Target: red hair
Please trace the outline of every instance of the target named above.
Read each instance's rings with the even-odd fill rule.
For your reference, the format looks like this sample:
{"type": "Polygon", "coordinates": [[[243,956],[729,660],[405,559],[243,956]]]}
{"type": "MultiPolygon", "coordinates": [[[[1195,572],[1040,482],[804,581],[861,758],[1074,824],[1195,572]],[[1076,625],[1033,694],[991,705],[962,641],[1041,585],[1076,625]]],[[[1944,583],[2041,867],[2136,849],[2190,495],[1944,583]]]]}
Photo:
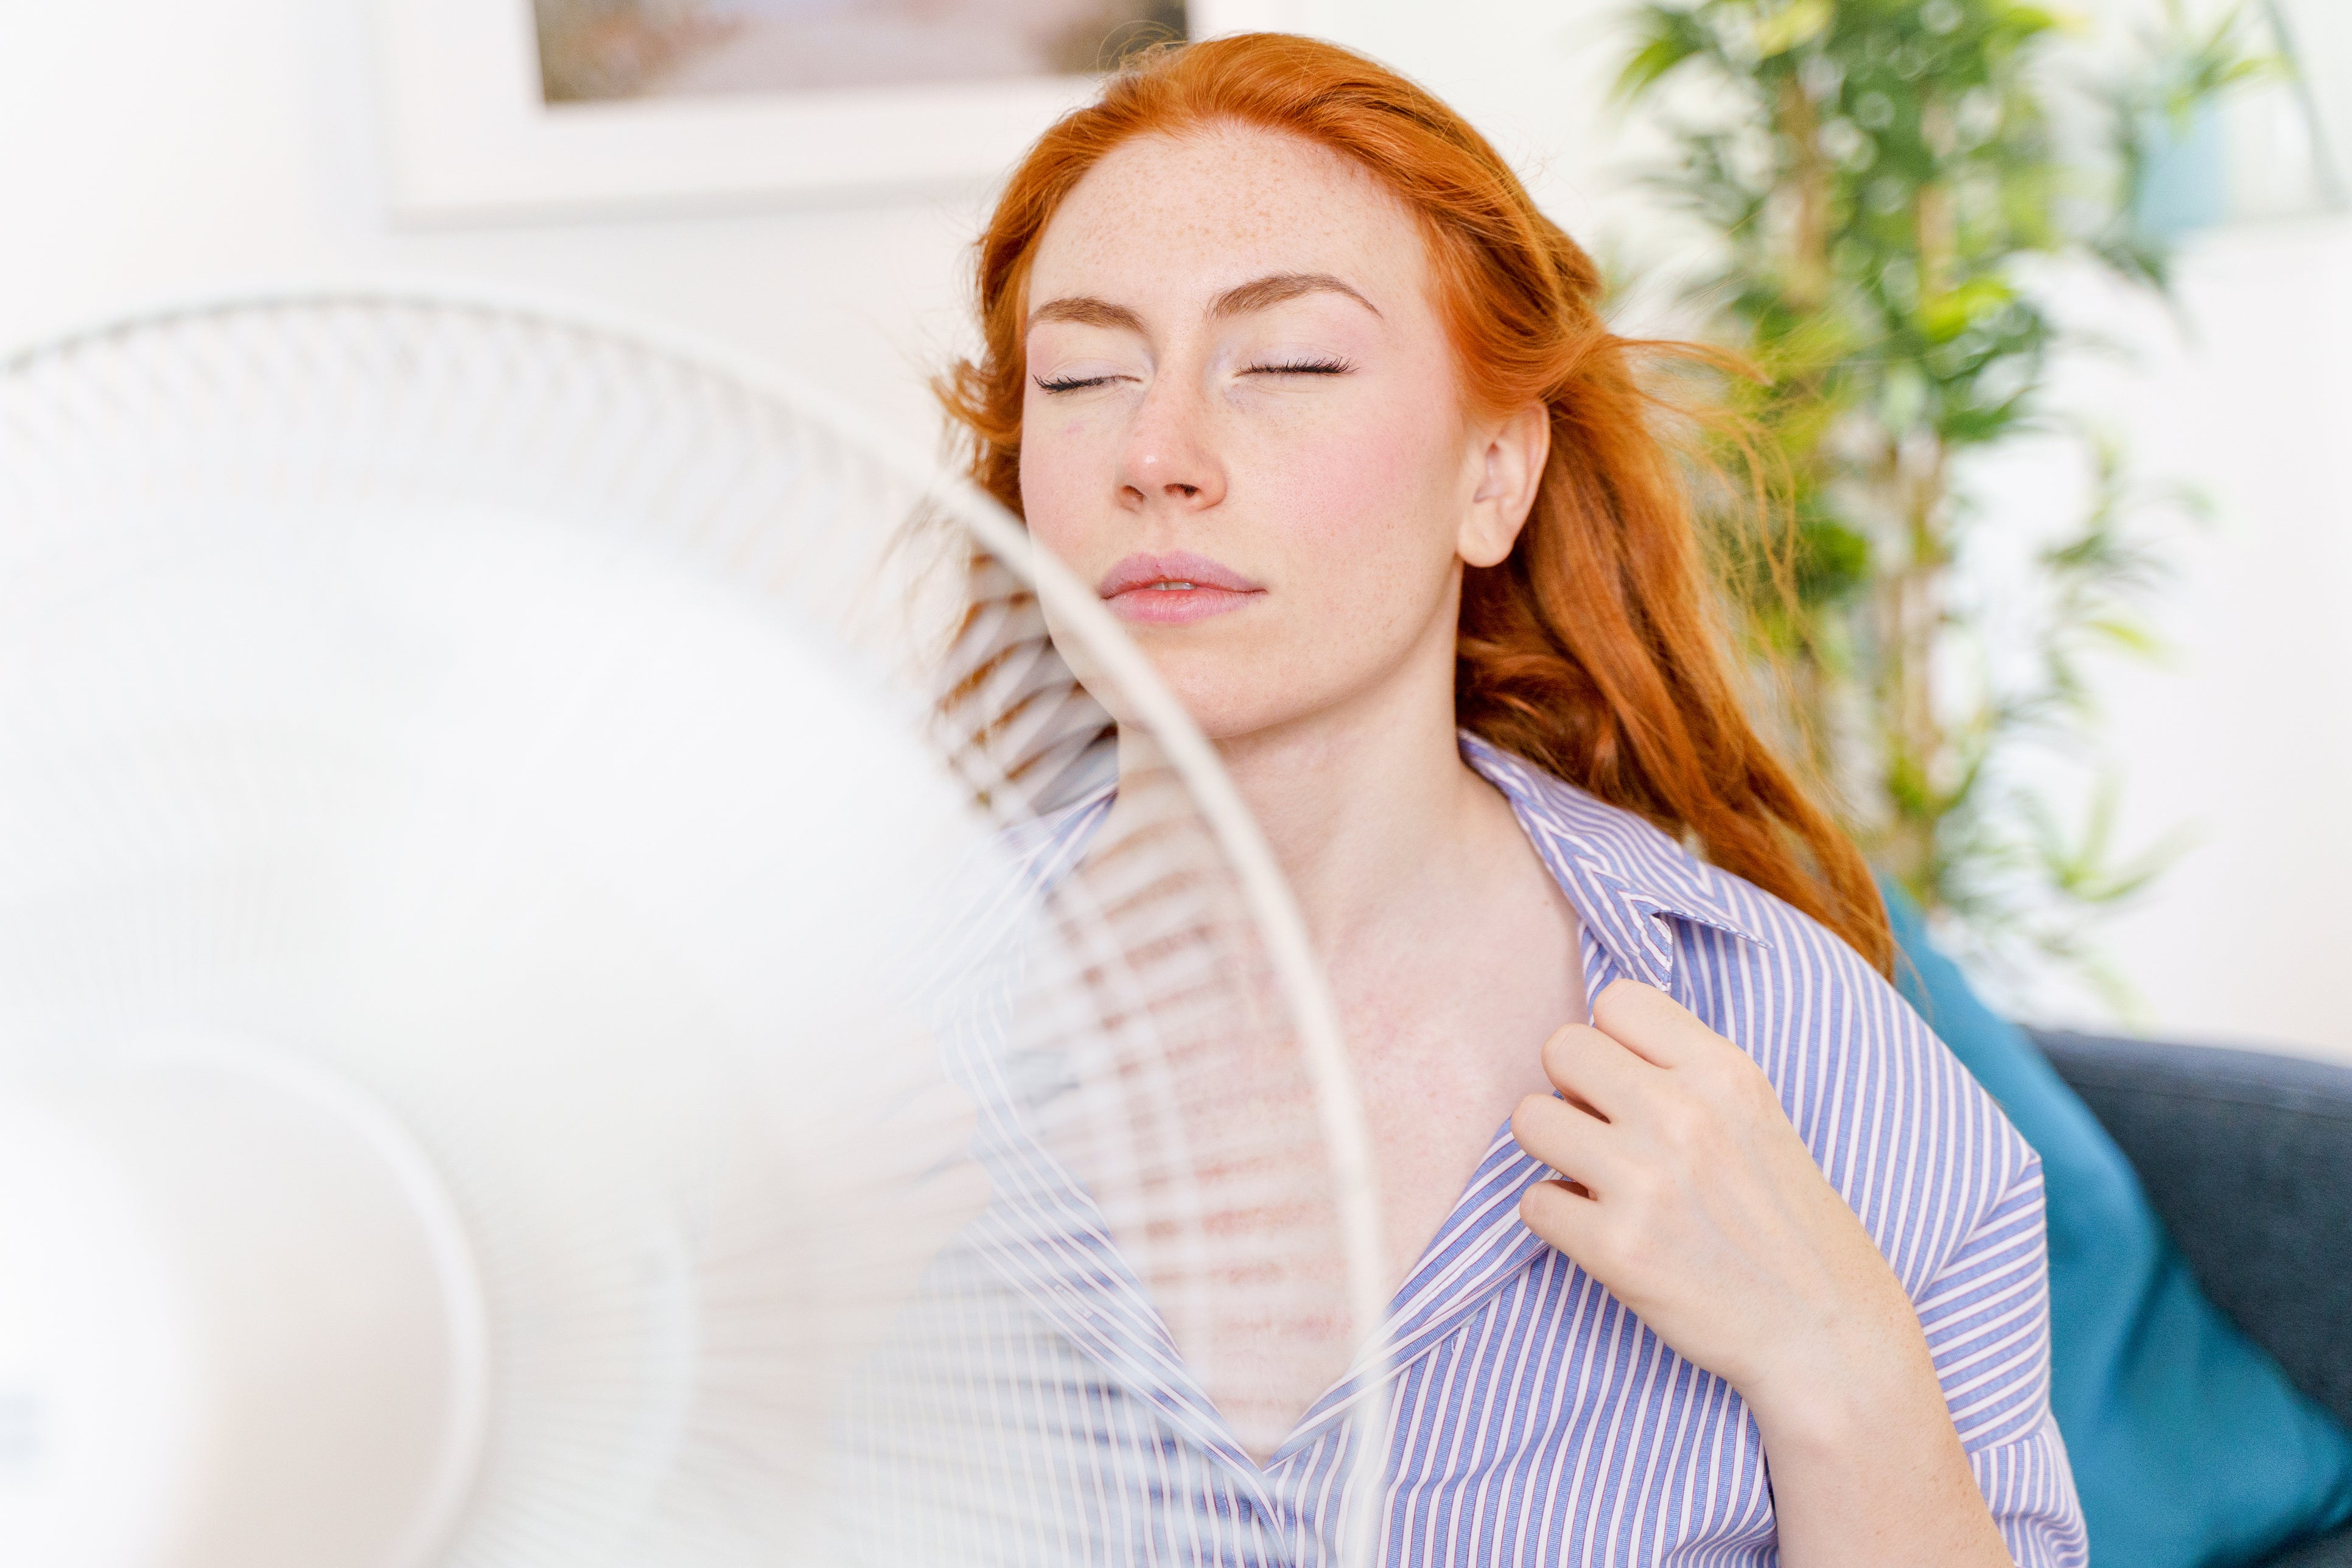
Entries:
{"type": "Polygon", "coordinates": [[[1549,409],[1551,447],[1532,510],[1509,558],[1494,567],[1466,569],[1457,642],[1456,714],[1461,726],[1691,843],[1712,861],[1821,921],[1885,972],[1893,952],[1884,906],[1859,852],[1760,738],[1745,707],[1677,448],[1662,427],[1668,409],[1642,379],[1650,363],[1709,361],[1706,350],[1617,337],[1600,316],[1601,278],[1591,258],[1537,207],[1514,173],[1471,125],[1426,91],[1378,64],[1329,43],[1283,34],[1253,34],[1148,49],[1110,79],[1097,101],[1068,113],[1043,136],[1014,172],[977,245],[977,304],[984,350],[939,380],[938,395],[966,438],[971,477],[1017,515],[1028,272],[1037,242],[1062,200],[1095,163],[1128,139],[1239,123],[1295,135],[1343,155],[1378,178],[1416,216],[1427,245],[1436,302],[1472,404],[1491,415],[1538,403],[1549,409]]]}

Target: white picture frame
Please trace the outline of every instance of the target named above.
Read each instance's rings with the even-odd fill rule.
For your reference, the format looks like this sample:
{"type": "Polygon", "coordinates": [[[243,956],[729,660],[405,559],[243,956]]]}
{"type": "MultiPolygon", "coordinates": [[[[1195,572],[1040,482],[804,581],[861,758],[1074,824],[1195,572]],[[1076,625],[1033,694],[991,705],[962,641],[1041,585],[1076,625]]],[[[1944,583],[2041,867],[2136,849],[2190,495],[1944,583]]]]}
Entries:
{"type": "MultiPolygon", "coordinates": [[[[378,0],[377,23],[386,127],[389,204],[394,221],[409,224],[484,222],[546,215],[832,197],[977,184],[1002,174],[1054,118],[1087,96],[1094,79],[1065,77],[867,89],[546,105],[541,86],[530,0],[378,0]]],[[[1187,0],[1191,36],[1302,26],[1315,0],[1187,0]]]]}

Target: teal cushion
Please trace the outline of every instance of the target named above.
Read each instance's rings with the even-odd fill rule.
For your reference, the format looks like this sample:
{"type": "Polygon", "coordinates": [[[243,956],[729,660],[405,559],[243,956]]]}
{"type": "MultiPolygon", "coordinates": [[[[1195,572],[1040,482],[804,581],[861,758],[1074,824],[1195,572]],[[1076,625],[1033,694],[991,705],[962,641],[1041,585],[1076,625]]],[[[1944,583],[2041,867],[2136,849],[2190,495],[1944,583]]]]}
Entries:
{"type": "Polygon", "coordinates": [[[2352,1434],[2288,1382],[2281,1369],[2208,1300],[2148,1204],[2132,1167],[2093,1115],[2022,1035],[1979,1000],[1956,965],[1929,945],[1916,905],[1890,887],[1887,900],[1899,947],[1897,983],[1907,999],[1997,1100],[2044,1163],[2050,1262],[2053,1413],[2064,1438],[2088,1525],[2091,1568],[2206,1568],[2257,1563],[2282,1543],[2352,1521],[2352,1434]]]}

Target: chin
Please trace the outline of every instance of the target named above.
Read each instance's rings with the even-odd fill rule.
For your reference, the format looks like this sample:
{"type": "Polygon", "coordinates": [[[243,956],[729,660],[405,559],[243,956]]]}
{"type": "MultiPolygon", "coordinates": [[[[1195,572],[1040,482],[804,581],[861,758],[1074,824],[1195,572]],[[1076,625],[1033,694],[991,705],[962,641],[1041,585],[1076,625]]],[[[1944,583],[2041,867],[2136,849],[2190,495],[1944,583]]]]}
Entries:
{"type": "MultiPolygon", "coordinates": [[[[1206,658],[1194,651],[1170,657],[1174,650],[1150,647],[1145,650],[1156,672],[1198,729],[1213,742],[1234,739],[1300,716],[1296,696],[1282,692],[1261,673],[1265,664],[1225,657],[1206,658]]],[[[1103,671],[1073,664],[1073,670],[1088,692],[1121,724],[1135,723],[1139,716],[1103,671]]]]}
{"type": "MultiPolygon", "coordinates": [[[[1292,704],[1271,702],[1265,694],[1236,689],[1234,683],[1209,677],[1188,679],[1171,679],[1164,670],[1161,678],[1196,728],[1210,741],[1223,742],[1253,733],[1298,716],[1292,704]]],[[[1081,681],[1115,720],[1123,724],[1135,723],[1139,716],[1105,679],[1087,678],[1081,681]]]]}
{"type": "MultiPolygon", "coordinates": [[[[1200,626],[1163,627],[1129,626],[1125,629],[1195,725],[1212,742],[1228,742],[1297,722],[1340,700],[1348,688],[1348,672],[1303,656],[1286,638],[1268,637],[1257,627],[1240,637],[1213,622],[1200,626]]],[[[1074,666],[1074,673],[1116,721],[1130,724],[1137,716],[1100,670],[1074,666]]]]}
{"type": "Polygon", "coordinates": [[[1194,723],[1210,742],[1224,742],[1268,731],[1307,716],[1318,707],[1309,696],[1268,677],[1282,666],[1273,660],[1242,662],[1223,658],[1181,658],[1172,660],[1154,658],[1155,668],[1194,723]]]}

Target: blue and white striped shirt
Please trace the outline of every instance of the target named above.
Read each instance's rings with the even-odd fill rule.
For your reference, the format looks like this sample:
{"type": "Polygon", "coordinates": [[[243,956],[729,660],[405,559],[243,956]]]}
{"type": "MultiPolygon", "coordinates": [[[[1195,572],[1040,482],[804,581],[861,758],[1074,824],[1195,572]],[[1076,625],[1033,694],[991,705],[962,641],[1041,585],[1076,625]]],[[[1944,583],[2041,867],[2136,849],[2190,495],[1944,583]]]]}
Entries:
{"type": "MultiPolygon", "coordinates": [[[[1002,1210],[1057,1201],[1015,1173],[963,1247],[935,1267],[936,1292],[909,1310],[885,1461],[962,1479],[965,1494],[926,1509],[900,1491],[884,1532],[926,1561],[1286,1564],[1349,1560],[1444,1567],[1768,1563],[1778,1560],[1772,1500],[1759,1429],[1729,1386],[1675,1354],[1574,1262],[1535,1237],[1517,1217],[1521,1192],[1552,1173],[1521,1151],[1505,1126],[1390,1308],[1381,1463],[1375,1550],[1337,1552],[1364,1388],[1345,1381],[1324,1395],[1264,1467],[1250,1459],[1208,1401],[1079,1195],[1045,1219],[1002,1210]],[[919,1451],[1011,1430],[1053,1436],[1029,1455],[992,1436],[985,1457],[919,1451]],[[1012,1373],[975,1374],[975,1333],[1012,1373]]],[[[2041,1164],[1999,1110],[1896,993],[1842,941],[1777,899],[1696,858],[1654,827],[1467,735],[1465,757],[1503,792],[1580,921],[1586,994],[1628,976],[1661,988],[1760,1063],[1802,1140],[1878,1244],[1918,1310],[1958,1435],[2012,1555],[2029,1568],[2084,1563],[2083,1520],[2048,1401],[2049,1331],[2041,1164]]],[[[1047,838],[1048,858],[1068,863],[1108,812],[1108,792],[1069,809],[1047,838]]],[[[1019,1159],[1013,1143],[989,1140],[986,1158],[1019,1159]]]]}

